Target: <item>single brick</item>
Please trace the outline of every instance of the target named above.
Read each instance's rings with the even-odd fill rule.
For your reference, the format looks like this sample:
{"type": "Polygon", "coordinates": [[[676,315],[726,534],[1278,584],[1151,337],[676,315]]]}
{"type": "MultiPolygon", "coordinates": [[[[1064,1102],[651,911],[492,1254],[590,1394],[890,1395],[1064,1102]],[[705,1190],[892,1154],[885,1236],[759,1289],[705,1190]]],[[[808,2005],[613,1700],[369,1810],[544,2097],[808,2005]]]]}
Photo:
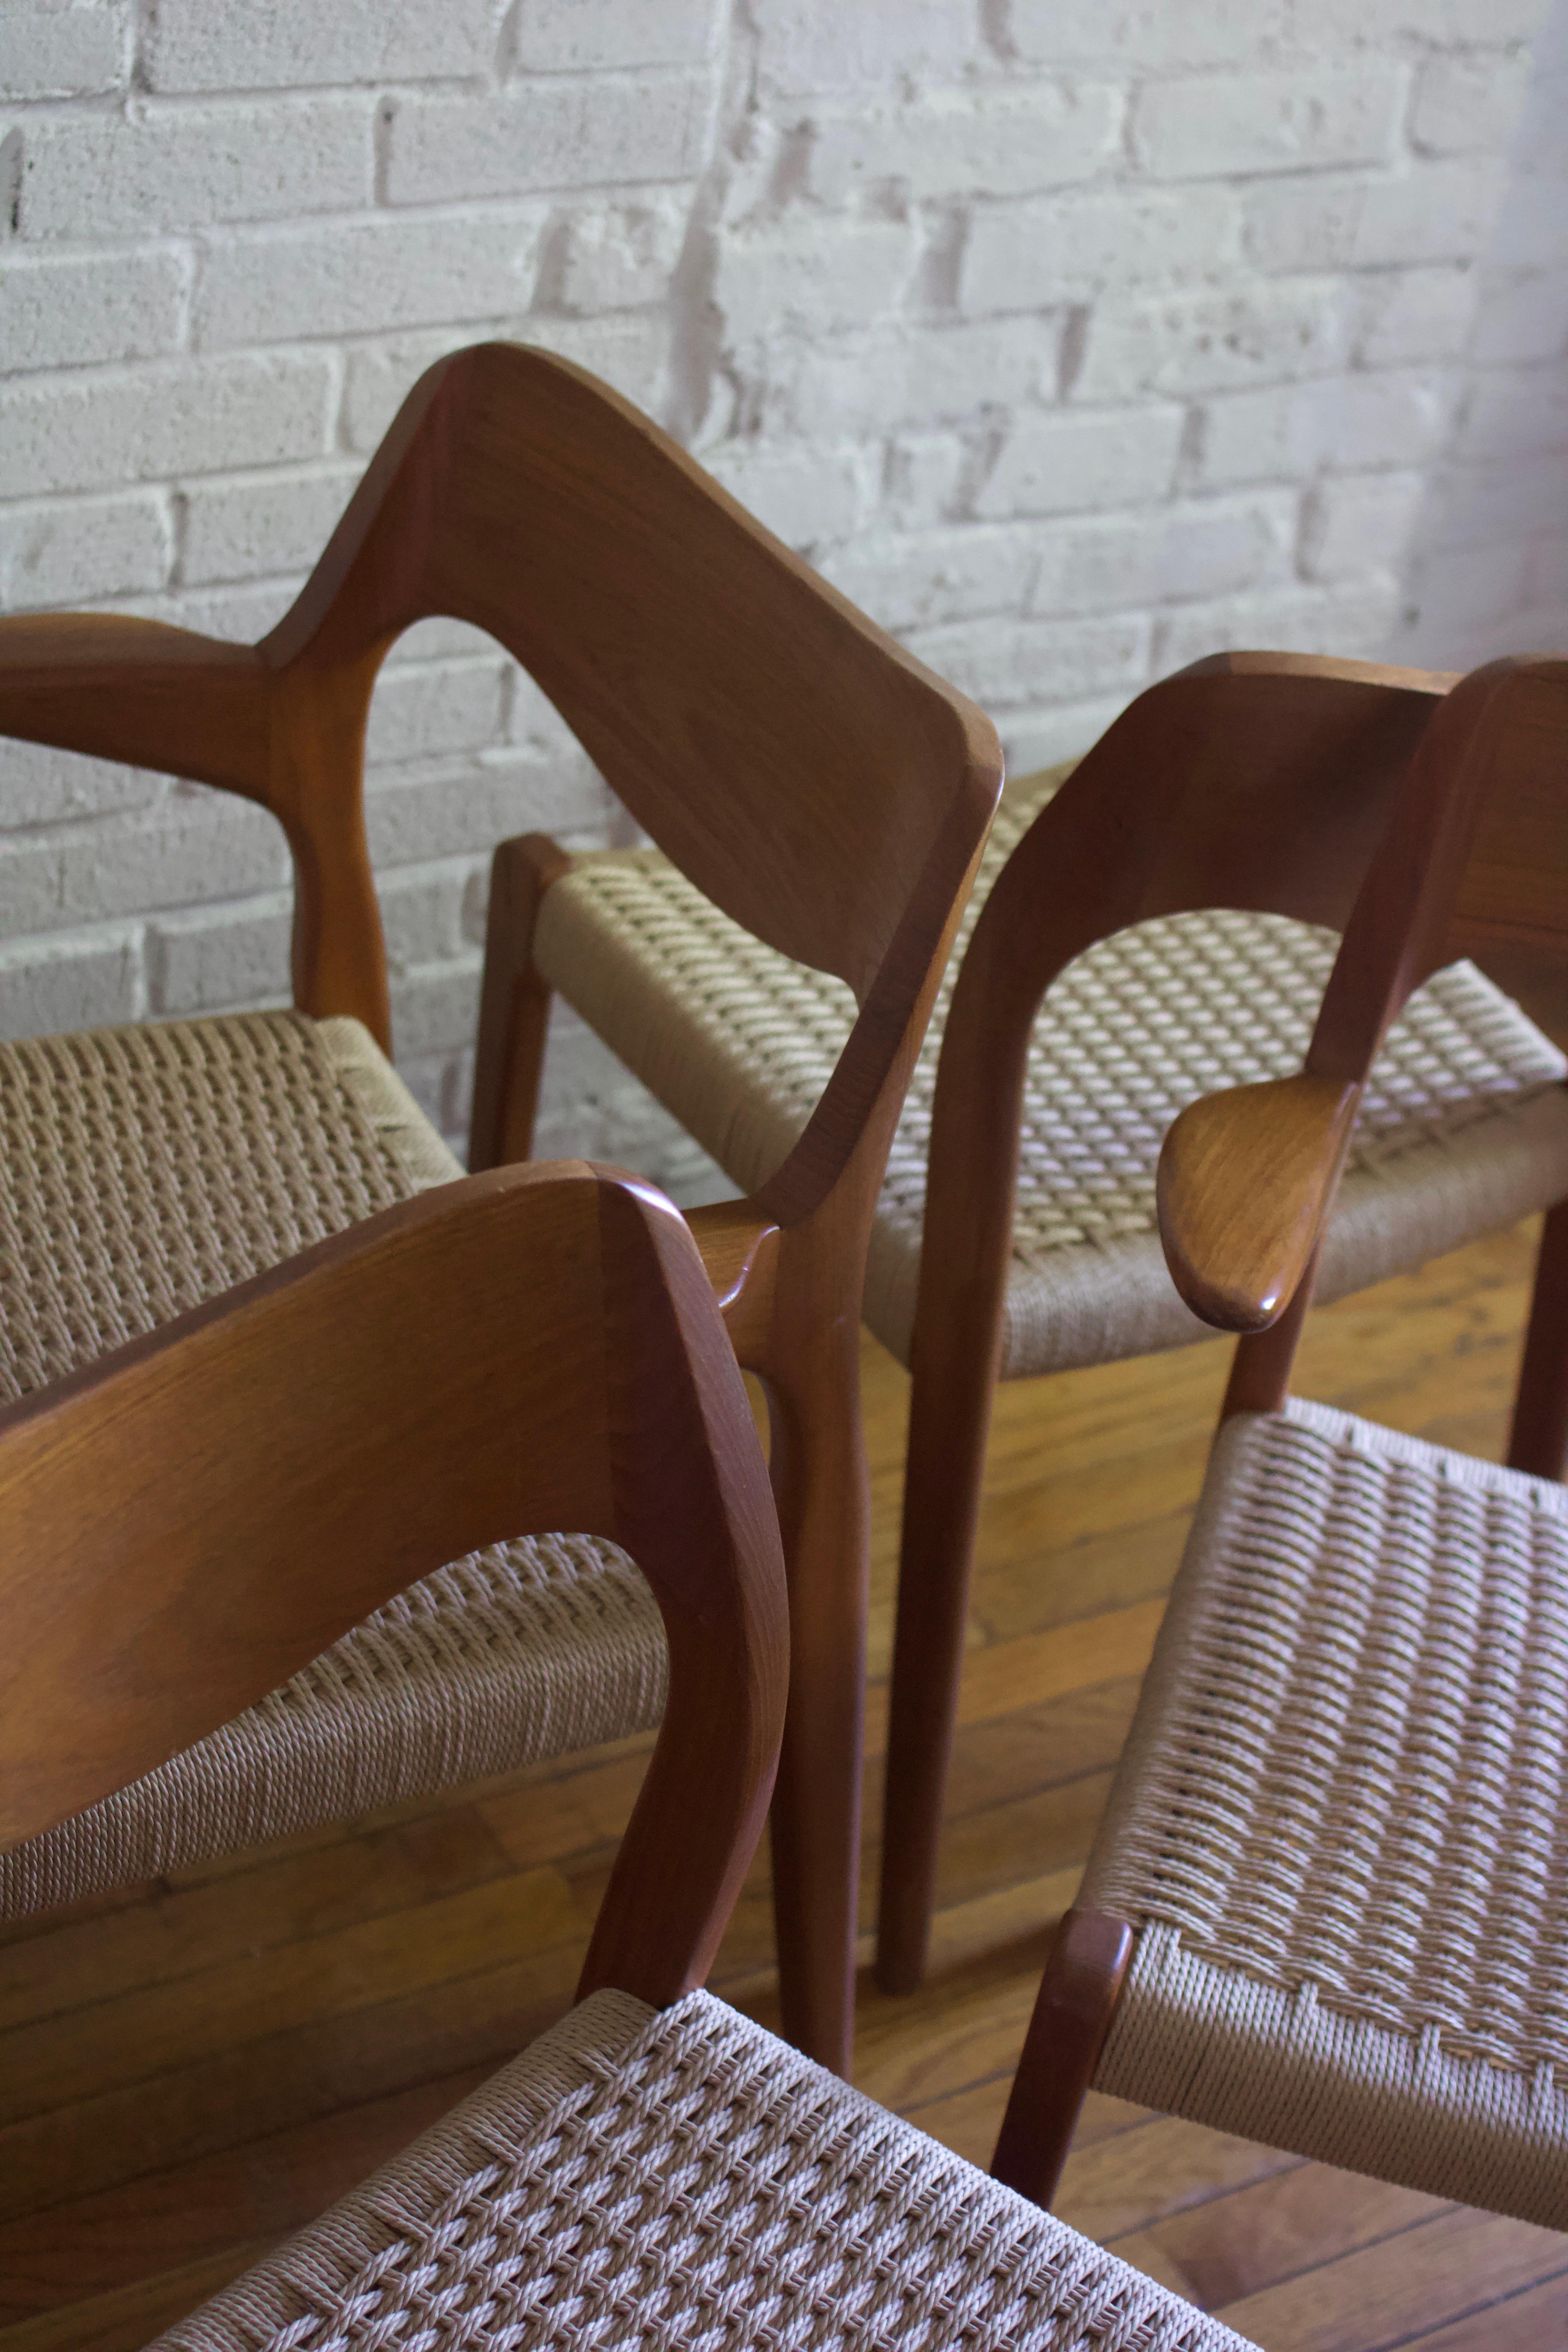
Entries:
{"type": "Polygon", "coordinates": [[[1307,579],[1326,582],[1359,579],[1372,572],[1394,572],[1403,564],[1426,491],[1426,478],[1417,471],[1331,477],[1317,485],[1309,497],[1302,534],[1301,564],[1307,579]]]}
{"type": "Polygon", "coordinates": [[[1022,609],[1041,558],[1041,534],[1031,526],[994,527],[968,524],[952,528],[875,538],[860,535],[831,554],[823,567],[834,584],[885,628],[896,631],[1022,609]]]}
{"type": "Polygon", "coordinates": [[[945,78],[961,72],[980,56],[979,11],[947,0],[900,0],[900,5],[823,6],[818,0],[770,0],[761,21],[760,66],[768,91],[787,96],[864,88],[887,89],[900,79],[945,78]]]}
{"type": "Polygon", "coordinates": [[[1410,116],[1411,141],[1421,151],[1441,155],[1507,149],[1523,106],[1529,74],[1528,58],[1505,50],[1436,57],[1422,67],[1415,89],[1410,116]]]}
{"type": "Polygon", "coordinates": [[[710,472],[747,510],[789,545],[804,552],[852,535],[870,504],[875,488],[868,476],[869,460],[864,452],[805,446],[746,446],[705,451],[704,463],[710,472]]]}
{"type": "Polygon", "coordinates": [[[1089,177],[1116,154],[1122,110],[1121,92],[1113,84],[1044,82],[1026,85],[940,90],[905,107],[873,111],[863,106],[823,108],[810,121],[809,184],[814,196],[835,206],[895,186],[915,198],[1023,195],[1089,177]]]}
{"type": "Polygon", "coordinates": [[[709,86],[704,75],[666,73],[521,83],[481,96],[431,94],[398,100],[388,127],[386,200],[399,205],[634,182],[689,179],[700,170],[709,110],[709,86]]]}
{"type": "Polygon", "coordinates": [[[216,1010],[290,1003],[289,954],[294,901],[290,891],[186,916],[164,917],[148,927],[148,970],[151,1010],[164,1015],[190,1015],[216,1010]]]}
{"type": "Polygon", "coordinates": [[[184,495],[184,578],[189,584],[246,581],[257,575],[309,569],[320,555],[359,478],[360,468],[333,465],[302,474],[263,472],[228,480],[194,483],[184,495]]]}
{"type": "Polygon", "coordinates": [[[514,42],[516,68],[526,72],[572,72],[700,63],[712,48],[720,15],[715,0],[658,0],[655,6],[643,0],[530,0],[519,10],[514,42]]]}
{"type": "Polygon", "coordinates": [[[1465,266],[1379,271],[1357,277],[1351,284],[1351,356],[1357,364],[1373,370],[1425,360],[1458,358],[1467,349],[1475,318],[1480,278],[1477,268],[1465,266]]]}
{"type": "Polygon", "coordinates": [[[1437,455],[1447,436],[1455,400],[1455,381],[1439,372],[1411,370],[1342,377],[1287,389],[1217,397],[1206,404],[1197,475],[1203,486],[1217,488],[1258,481],[1302,478],[1325,463],[1346,468],[1409,465],[1437,455]]]}
{"type": "Polygon", "coordinates": [[[463,854],[489,854],[500,840],[534,830],[558,835],[586,832],[607,822],[611,802],[603,784],[584,774],[584,767],[511,750],[458,766],[448,761],[421,771],[374,774],[366,788],[366,819],[372,858],[377,870],[463,854]]]}
{"type": "Polygon", "coordinates": [[[567,310],[586,313],[638,306],[666,299],[682,247],[691,205],[682,197],[661,194],[638,203],[599,205],[573,213],[564,224],[564,238],[552,292],[567,310]]]}
{"type": "Polygon", "coordinates": [[[163,587],[168,576],[174,545],[166,499],[162,492],[145,491],[121,497],[0,509],[0,594],[7,610],[43,609],[163,587]]]}
{"type": "Polygon", "coordinates": [[[980,321],[955,320],[937,326],[891,324],[849,349],[805,337],[771,358],[770,397],[791,429],[807,440],[885,431],[904,424],[945,422],[971,418],[995,405],[1037,404],[1054,399],[1058,383],[1065,311],[980,321]]]}
{"type": "Polygon", "coordinates": [[[960,282],[962,306],[969,314],[1028,310],[1089,296],[1108,283],[1131,287],[1208,272],[1232,257],[1238,227],[1235,196],[1224,187],[1202,187],[1173,192],[1131,185],[1122,189],[998,206],[975,215],[963,257],[960,282]]]}
{"type": "Polygon", "coordinates": [[[1169,394],[1204,393],[1327,373],[1341,363],[1345,341],[1345,290],[1338,278],[1316,278],[1282,285],[1259,284],[1237,291],[1203,290],[1121,302],[1110,298],[1095,307],[1089,331],[1084,362],[1073,387],[1075,399],[1111,402],[1151,391],[1169,394]]]}
{"type": "Polygon", "coordinates": [[[73,379],[68,376],[0,387],[0,496],[26,496],[306,459],[325,452],[334,372],[323,354],[291,354],[195,360],[73,379]]]}
{"type": "Polygon", "coordinates": [[[474,954],[412,970],[394,979],[391,989],[393,1037],[396,1054],[414,1057],[470,1046],[476,1034],[480,975],[480,958],[474,954]]]}
{"type": "Polygon", "coordinates": [[[364,206],[372,195],[374,102],[366,96],[240,102],[198,109],[153,105],[132,118],[89,115],[39,119],[25,126],[20,226],[26,237],[114,238],[133,224],[138,233],[204,228],[219,223],[254,221],[364,206]]]}
{"type": "Polygon", "coordinates": [[[0,949],[0,1037],[21,1038],[136,1020],[144,1008],[141,939],[137,930],[120,928],[109,932],[69,933],[47,938],[14,940],[0,949]]]}
{"type": "Polygon", "coordinates": [[[921,659],[987,708],[1056,700],[1081,699],[1114,688],[1141,686],[1148,672],[1150,629],[1146,615],[1123,614],[1091,619],[1021,622],[974,622],[913,633],[908,643],[921,659]]]}
{"type": "Polygon", "coordinates": [[[1006,23],[1009,40],[1020,58],[1028,65],[1049,66],[1085,62],[1112,64],[1142,72],[1210,66],[1231,68],[1267,53],[1289,26],[1289,0],[1183,0],[1179,7],[1165,0],[1013,0],[1006,23]]]}
{"type": "Polygon", "coordinates": [[[122,88],[129,64],[129,9],[119,0],[100,5],[29,6],[25,0],[7,0],[0,51],[0,99],[84,98],[122,88]]]}
{"type": "Polygon", "coordinates": [[[37,744],[0,738],[0,835],[24,827],[58,824],[147,806],[163,794],[163,780],[152,772],[37,744]]]}
{"type": "Polygon", "coordinates": [[[1181,438],[1182,412],[1172,405],[1148,405],[1102,413],[1026,415],[1019,418],[976,502],[975,512],[984,519],[1005,520],[1026,514],[1047,516],[1163,498],[1170,489],[1181,438]]]}
{"type": "Polygon", "coordinates": [[[814,217],[786,216],[758,227],[733,229],[721,240],[713,290],[727,344],[744,343],[789,327],[814,337],[854,328],[899,309],[910,284],[916,257],[911,229],[904,223],[877,219],[825,223],[814,217]]]}
{"type": "Polygon", "coordinates": [[[489,0],[445,0],[437,7],[420,0],[268,0],[265,7],[215,8],[208,0],[161,0],[148,18],[142,55],[150,89],[158,91],[220,91],[469,76],[487,70],[494,55],[494,11],[489,0]]]}
{"type": "Polygon", "coordinates": [[[431,321],[499,320],[527,308],[546,216],[542,205],[525,205],[468,217],[441,217],[247,233],[216,242],[204,267],[195,310],[198,340],[207,349],[295,337],[369,333],[431,321]]]}
{"type": "Polygon", "coordinates": [[[501,727],[503,665],[497,659],[424,664],[384,671],[374,692],[366,737],[366,759],[380,763],[397,762],[482,747],[500,740],[501,727]]]}
{"type": "Polygon", "coordinates": [[[397,978],[416,969],[466,955],[475,944],[482,946],[482,932],[477,941],[468,937],[464,919],[466,895],[475,870],[472,858],[377,874],[377,887],[390,970],[397,978]]]}
{"type": "Polygon", "coordinates": [[[1132,116],[1133,150],[1142,168],[1155,178],[1187,178],[1384,162],[1393,154],[1406,84],[1405,70],[1391,63],[1269,73],[1212,73],[1145,84],[1132,116]]]}
{"type": "Polygon", "coordinates": [[[0,273],[0,344],[9,373],[156,358],[174,351],[181,341],[185,295],[185,268],[178,253],[156,250],[54,258],[14,255],[0,273]]]}
{"type": "Polygon", "coordinates": [[[1259,495],[1185,501],[1149,511],[1058,523],[1040,536],[1040,562],[1028,609],[1037,614],[1136,608],[1180,598],[1214,596],[1288,581],[1291,577],[1299,498],[1292,488],[1259,495]]]}

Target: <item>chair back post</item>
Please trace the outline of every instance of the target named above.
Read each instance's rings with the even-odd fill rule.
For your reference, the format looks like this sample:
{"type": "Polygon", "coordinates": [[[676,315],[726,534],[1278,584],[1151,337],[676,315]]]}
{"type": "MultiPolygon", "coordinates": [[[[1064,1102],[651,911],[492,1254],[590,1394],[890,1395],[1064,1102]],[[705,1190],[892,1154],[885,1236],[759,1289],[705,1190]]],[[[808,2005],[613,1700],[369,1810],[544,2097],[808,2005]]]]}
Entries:
{"type": "Polygon", "coordinates": [[[584,1532],[622,1543],[647,1573],[670,1637],[672,1695],[642,1800],[616,1866],[594,1944],[626,1990],[665,2002],[702,1979],[759,1832],[776,1762],[788,1663],[783,1566],[764,1467],[740,1376],[693,1242],[674,1207],[632,1178],[572,1164],[506,1169],[429,1192],[356,1226],[0,1415],[0,1521],[6,1532],[0,1684],[0,1815],[6,1844],[38,1833],[155,1767],[262,1697],[395,1593],[462,1553],[528,1533],[584,1532]]]}

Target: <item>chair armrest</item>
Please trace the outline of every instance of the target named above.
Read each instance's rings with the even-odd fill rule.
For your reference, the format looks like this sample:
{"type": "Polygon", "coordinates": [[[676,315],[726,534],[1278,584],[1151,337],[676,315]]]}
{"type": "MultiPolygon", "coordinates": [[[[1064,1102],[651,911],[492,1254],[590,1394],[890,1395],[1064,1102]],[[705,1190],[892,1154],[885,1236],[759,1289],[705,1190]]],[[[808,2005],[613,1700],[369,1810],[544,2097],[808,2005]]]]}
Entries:
{"type": "Polygon", "coordinates": [[[268,677],[256,648],[213,639],[153,621],[95,614],[14,615],[0,621],[0,733],[121,761],[224,787],[268,803],[268,677]]]}
{"type": "Polygon", "coordinates": [[[1190,1106],[1173,1124],[1161,1152],[1156,1188],[1161,1238],[1169,1269],[1182,1297],[1199,1318],[1223,1330],[1249,1334],[1269,1329],[1285,1312],[1310,1266],[1332,1201],[1362,1091],[1359,1084],[1304,1075],[1218,1092],[1190,1106]]]}

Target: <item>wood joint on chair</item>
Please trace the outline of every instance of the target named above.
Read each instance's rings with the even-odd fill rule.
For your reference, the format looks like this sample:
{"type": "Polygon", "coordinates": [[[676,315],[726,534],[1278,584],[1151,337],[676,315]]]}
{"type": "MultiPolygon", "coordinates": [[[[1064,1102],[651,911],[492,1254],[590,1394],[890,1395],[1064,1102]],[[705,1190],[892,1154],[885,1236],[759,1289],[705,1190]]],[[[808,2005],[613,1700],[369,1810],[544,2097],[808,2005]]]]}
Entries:
{"type": "Polygon", "coordinates": [[[1055,2193],[1079,2116],[1112,2021],[1133,1952],[1134,1933],[1128,1922],[1097,1911],[1069,1909],[1059,1922],[1038,1992],[991,2168],[994,2177],[1047,2210],[1055,2193]]]}

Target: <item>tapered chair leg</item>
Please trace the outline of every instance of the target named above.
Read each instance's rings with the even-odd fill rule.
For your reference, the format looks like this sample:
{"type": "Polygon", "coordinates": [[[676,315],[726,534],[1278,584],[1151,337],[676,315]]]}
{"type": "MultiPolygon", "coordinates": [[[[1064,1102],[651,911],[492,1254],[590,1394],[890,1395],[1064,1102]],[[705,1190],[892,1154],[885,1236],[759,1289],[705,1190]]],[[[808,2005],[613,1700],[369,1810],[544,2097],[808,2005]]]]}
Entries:
{"type": "Polygon", "coordinates": [[[1112,2020],[1132,1952],[1133,1932],[1124,1921],[1100,1913],[1069,1909],[1059,1923],[1044,1974],[991,2168],[994,2177],[1047,2210],[1054,2196],[1079,2113],[1112,2020]]]}
{"type": "Polygon", "coordinates": [[[533,963],[533,943],[539,912],[547,888],[570,867],[570,859],[548,836],[529,835],[499,844],[492,860],[483,981],[477,1046],[468,1163],[471,1173],[530,1158],[552,992],[533,963]]]}
{"type": "Polygon", "coordinates": [[[858,1878],[870,1492],[860,1421],[858,1328],[843,1311],[811,1314],[810,1281],[795,1280],[809,1263],[786,1235],[781,1260],[777,1315],[770,1352],[771,1467],[789,1580],[791,1652],[789,1707],[771,1819],[782,2027],[785,2037],[819,2063],[847,2077],[851,2054],[858,1878]]]}
{"type": "Polygon", "coordinates": [[[945,1792],[962,1679],[966,1606],[982,1491],[993,1389],[991,1334],[977,1348],[960,1328],[925,1362],[917,1349],[911,1396],[886,1769],[877,1972],[883,1990],[898,1995],[914,1990],[921,1981],[926,1965],[945,1792]]]}
{"type": "Polygon", "coordinates": [[[1568,1201],[1547,1212],[1540,1242],[1533,1295],[1510,1433],[1508,1463],[1510,1467],[1555,1481],[1562,1481],[1568,1458],[1568,1201]]]}

